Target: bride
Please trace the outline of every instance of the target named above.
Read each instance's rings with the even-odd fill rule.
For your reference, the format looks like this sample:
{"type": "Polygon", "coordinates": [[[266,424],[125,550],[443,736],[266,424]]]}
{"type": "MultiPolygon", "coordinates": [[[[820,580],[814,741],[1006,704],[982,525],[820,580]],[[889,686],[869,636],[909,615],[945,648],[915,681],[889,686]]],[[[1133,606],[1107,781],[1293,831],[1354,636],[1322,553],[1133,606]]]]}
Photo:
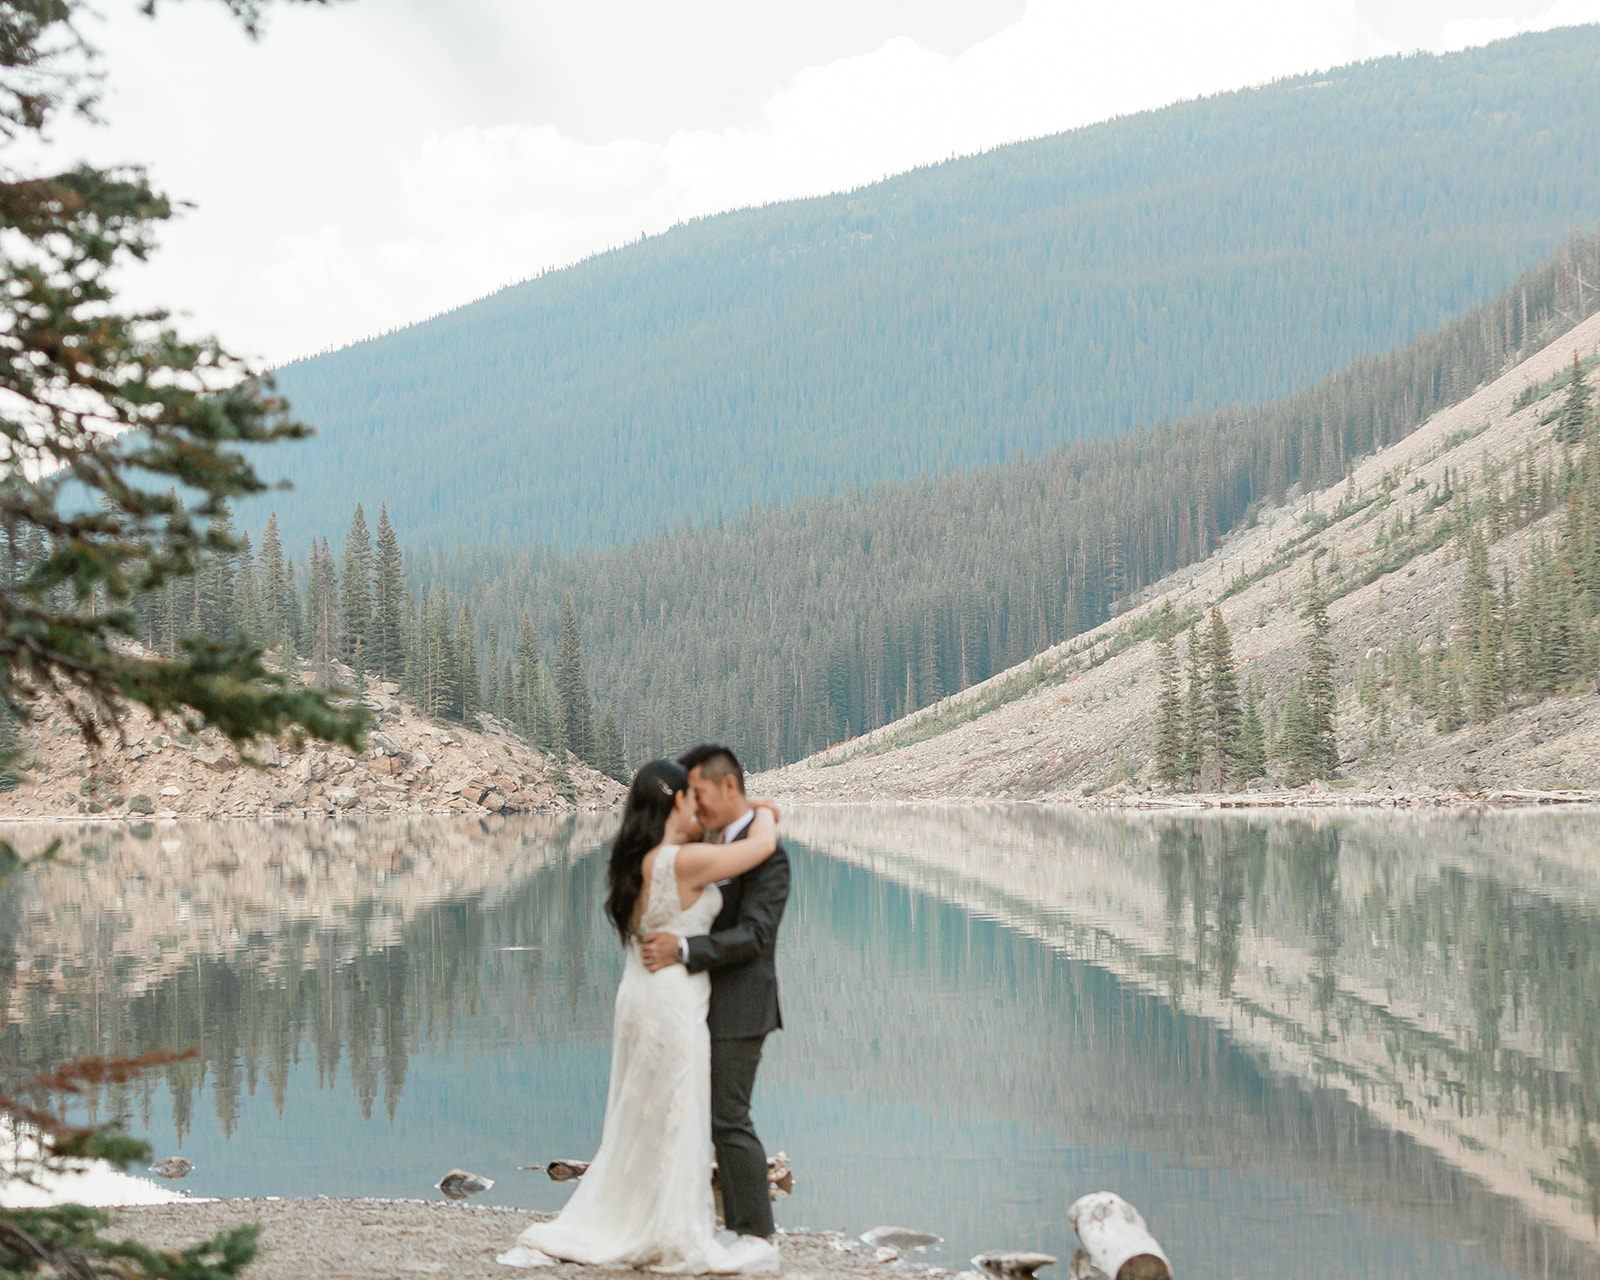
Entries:
{"type": "Polygon", "coordinates": [[[686,769],[664,759],[644,765],[634,777],[611,855],[607,912],[628,951],[616,999],[611,1074],[601,1145],[575,1193],[554,1221],[530,1225],[499,1261],[510,1266],[547,1266],[561,1260],[695,1274],[738,1271],[741,1259],[716,1241],[711,1172],[709,977],[674,964],[651,974],[640,959],[639,943],[653,931],[692,936],[706,933],[722,902],[716,882],[740,875],[767,859],[776,848],[776,811],[760,803],[744,838],[727,845],[684,843],[699,831],[686,769]]]}

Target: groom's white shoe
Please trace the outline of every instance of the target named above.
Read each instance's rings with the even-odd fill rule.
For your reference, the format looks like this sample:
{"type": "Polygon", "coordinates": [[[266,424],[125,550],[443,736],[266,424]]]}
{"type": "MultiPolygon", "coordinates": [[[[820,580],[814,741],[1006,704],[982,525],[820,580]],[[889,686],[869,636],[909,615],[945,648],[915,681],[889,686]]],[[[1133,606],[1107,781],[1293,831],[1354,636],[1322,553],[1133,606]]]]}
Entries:
{"type": "Polygon", "coordinates": [[[781,1266],[781,1257],[778,1246],[773,1242],[757,1236],[742,1235],[726,1248],[735,1261],[739,1272],[745,1274],[772,1274],[778,1272],[781,1266]]]}

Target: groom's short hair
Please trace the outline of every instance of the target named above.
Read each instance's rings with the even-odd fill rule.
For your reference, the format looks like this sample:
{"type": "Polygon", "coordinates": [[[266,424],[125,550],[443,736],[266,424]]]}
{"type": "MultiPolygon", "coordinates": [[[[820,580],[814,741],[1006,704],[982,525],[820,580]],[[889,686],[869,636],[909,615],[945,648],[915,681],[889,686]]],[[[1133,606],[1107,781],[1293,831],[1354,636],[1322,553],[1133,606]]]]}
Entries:
{"type": "Polygon", "coordinates": [[[743,796],[745,787],[744,772],[734,752],[725,746],[710,744],[700,744],[678,757],[678,762],[687,772],[699,768],[703,776],[715,783],[720,783],[725,777],[735,777],[739,793],[743,796]]]}

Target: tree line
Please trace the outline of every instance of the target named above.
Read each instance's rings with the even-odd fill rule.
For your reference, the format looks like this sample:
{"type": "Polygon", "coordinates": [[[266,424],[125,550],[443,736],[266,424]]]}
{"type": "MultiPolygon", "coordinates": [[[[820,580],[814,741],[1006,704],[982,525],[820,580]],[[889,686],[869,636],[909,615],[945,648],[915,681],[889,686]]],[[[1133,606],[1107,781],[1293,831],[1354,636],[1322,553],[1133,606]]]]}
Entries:
{"type": "MultiPolygon", "coordinates": [[[[160,653],[179,652],[187,636],[255,637],[283,662],[305,660],[314,685],[336,685],[341,671],[393,681],[427,714],[469,722],[482,711],[502,717],[546,750],[562,746],[611,775],[697,740],[727,740],[756,768],[778,764],[877,727],[980,681],[1117,614],[1150,583],[1205,556],[1263,505],[1340,478],[1357,458],[1401,436],[1597,307],[1600,236],[1576,239],[1497,299],[1398,352],[1365,360],[1311,389],[1259,410],[1220,412],[1058,450],[1036,460],[746,513],[738,519],[600,553],[429,547],[405,555],[385,503],[372,530],[359,503],[340,546],[319,534],[298,562],[287,553],[274,515],[254,542],[223,508],[206,533],[212,545],[193,577],[171,577],[133,602],[139,636],[160,653]]],[[[1502,696],[1557,680],[1546,667],[1572,648],[1545,605],[1508,609],[1503,588],[1493,607],[1496,653],[1525,652],[1540,674],[1501,664],[1502,696]]],[[[1593,486],[1586,460],[1559,476],[1513,465],[1505,494],[1480,500],[1497,527],[1532,518],[1574,485],[1584,494],[1593,486]]],[[[1468,675],[1442,646],[1392,657],[1400,685],[1465,717],[1468,675]]],[[[1314,692],[1292,689],[1282,708],[1258,709],[1268,752],[1317,777],[1307,752],[1285,745],[1283,712],[1297,723],[1314,692]]],[[[1397,565],[1418,552],[1415,518],[1380,530],[1379,549],[1397,565]]],[[[1583,546],[1600,541],[1600,519],[1578,502],[1570,523],[1583,546]]],[[[1553,566],[1533,573],[1522,590],[1555,592],[1565,591],[1553,566]]],[[[12,570],[47,551],[44,538],[34,548],[12,539],[12,570]]],[[[1433,505],[1467,501],[1448,476],[1433,505]]],[[[1185,650],[1204,671],[1210,634],[1185,650]]],[[[1492,699],[1493,680],[1479,673],[1480,698],[1492,699]]],[[[1200,782],[1192,750],[1183,780],[1200,782]]]]}
{"type": "MultiPolygon", "coordinates": [[[[275,514],[269,516],[258,543],[239,530],[225,505],[206,529],[210,549],[192,576],[172,578],[131,600],[132,634],[161,656],[177,654],[196,636],[220,644],[260,644],[277,667],[299,678],[302,660],[308,684],[327,690],[350,683],[359,689],[369,678],[392,683],[426,715],[472,725],[479,714],[490,714],[513,726],[541,750],[573,755],[609,776],[625,780],[623,745],[617,720],[610,708],[598,712],[585,672],[579,628],[570,600],[562,602],[552,654],[548,653],[543,634],[525,615],[514,628],[478,627],[471,600],[437,589],[414,590],[387,507],[381,507],[375,531],[358,502],[337,558],[326,536],[314,538],[299,565],[283,546],[275,514]]],[[[0,527],[0,558],[8,582],[26,577],[53,552],[49,538],[26,527],[0,527]]],[[[15,731],[3,724],[0,742],[15,731]]]]}
{"type": "Polygon", "coordinates": [[[1475,482],[1461,476],[1448,482],[1446,523],[1466,563],[1454,627],[1439,626],[1426,648],[1415,636],[1403,636],[1386,657],[1382,674],[1407,702],[1437,717],[1442,731],[1491,720],[1510,709],[1591,683],[1600,660],[1600,451],[1600,418],[1593,410],[1584,367],[1575,354],[1560,401],[1545,418],[1561,451],[1560,465],[1536,474],[1529,458],[1504,469],[1487,464],[1475,482]],[[1490,549],[1507,535],[1557,511],[1562,517],[1556,538],[1537,535],[1525,557],[1501,559],[1496,575],[1490,549]]]}
{"type": "MultiPolygon", "coordinates": [[[[1398,548],[1401,561],[1453,542],[1465,565],[1453,623],[1441,615],[1426,643],[1403,631],[1377,662],[1358,661],[1355,680],[1360,702],[1376,721],[1369,750],[1391,738],[1390,696],[1431,718],[1440,734],[1492,720],[1511,709],[1592,684],[1600,658],[1600,424],[1585,375],[1600,360],[1577,357],[1556,386],[1531,387],[1517,404],[1522,408],[1564,389],[1560,402],[1543,418],[1562,454],[1558,464],[1536,464],[1537,444],[1526,447],[1504,465],[1486,461],[1476,480],[1448,470],[1421,507],[1426,514],[1439,513],[1432,530],[1417,530],[1417,515],[1379,528],[1375,549],[1398,548]],[[1507,536],[1559,511],[1563,519],[1554,541],[1540,532],[1524,557],[1502,557],[1496,575],[1490,549],[1507,536]]],[[[1339,764],[1335,713],[1339,700],[1327,609],[1330,595],[1314,555],[1305,607],[1306,631],[1302,668],[1291,680],[1281,703],[1262,716],[1262,692],[1254,676],[1241,693],[1227,626],[1219,609],[1183,628],[1170,600],[1157,617],[1159,691],[1152,734],[1155,782],[1174,790],[1225,791],[1264,773],[1270,758],[1279,759],[1290,784],[1331,777],[1339,764]]],[[[1339,571],[1337,587],[1348,590],[1363,584],[1339,571]]]]}
{"type": "MultiPolygon", "coordinates": [[[[1577,237],[1495,299],[1395,352],[1362,360],[1313,387],[1262,408],[1218,411],[1059,449],[1027,461],[746,512],[739,518],[609,550],[570,553],[497,547],[422,548],[407,560],[418,584],[471,602],[482,645],[515,630],[523,616],[555,621],[570,597],[583,635],[586,668],[604,703],[617,709],[628,760],[635,763],[699,739],[728,740],[753,766],[773,766],[873,729],[1016,664],[1119,613],[1151,583],[1212,553],[1225,533],[1249,523],[1263,506],[1337,481],[1362,457],[1396,440],[1558,336],[1599,305],[1600,236],[1577,237]]],[[[1386,555],[1410,558],[1415,529],[1386,532],[1386,555]]]]}

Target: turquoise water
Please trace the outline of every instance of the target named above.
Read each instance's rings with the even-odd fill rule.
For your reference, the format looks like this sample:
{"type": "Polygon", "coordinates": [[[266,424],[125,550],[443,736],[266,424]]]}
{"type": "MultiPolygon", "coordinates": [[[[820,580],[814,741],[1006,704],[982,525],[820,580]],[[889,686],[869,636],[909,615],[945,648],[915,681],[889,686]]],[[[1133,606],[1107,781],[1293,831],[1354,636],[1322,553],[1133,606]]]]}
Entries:
{"type": "MultiPolygon", "coordinates": [[[[798,1187],[778,1208],[779,1224],[861,1230],[891,1222],[945,1236],[928,1258],[953,1268],[986,1247],[1072,1252],[1065,1207],[1088,1190],[1115,1189],[1141,1208],[1185,1276],[1576,1276],[1600,1273],[1594,1216],[1599,1208],[1600,872],[1588,866],[1600,836],[1589,817],[1199,821],[1094,819],[1029,810],[980,814],[887,810],[792,816],[794,889],[779,956],[787,1029],[770,1041],[755,1110],[767,1146],[790,1156],[798,1187]]],[[[66,865],[18,882],[0,904],[10,1052],[19,1056],[198,1045],[199,1057],[96,1103],[166,1154],[188,1155],[194,1194],[436,1196],[431,1184],[456,1165],[497,1179],[482,1201],[553,1210],[571,1189],[515,1167],[593,1153],[603,1116],[618,948],[600,920],[604,826],[529,819],[483,826],[423,822],[81,830],[66,865]]]]}

